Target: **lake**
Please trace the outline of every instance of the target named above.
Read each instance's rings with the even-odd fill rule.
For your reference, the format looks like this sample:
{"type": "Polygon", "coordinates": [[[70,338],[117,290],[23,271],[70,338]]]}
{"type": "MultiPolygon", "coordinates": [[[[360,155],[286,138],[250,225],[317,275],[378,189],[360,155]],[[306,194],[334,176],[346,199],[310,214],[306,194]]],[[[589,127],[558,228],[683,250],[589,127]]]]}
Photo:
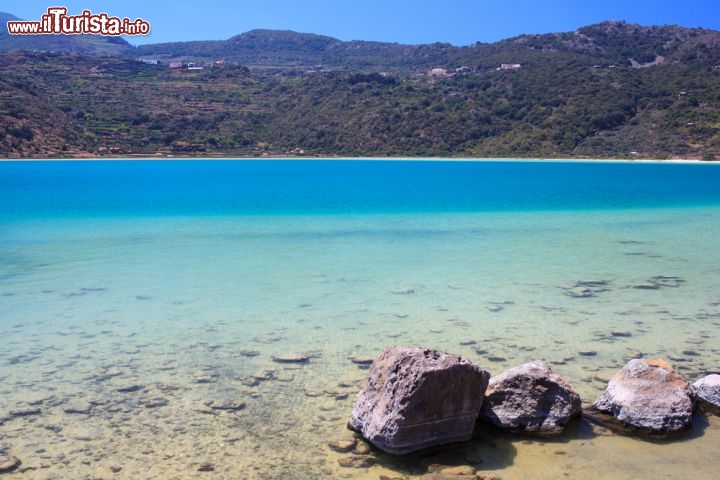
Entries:
{"type": "Polygon", "coordinates": [[[720,166],[709,164],[622,162],[319,160],[177,160],[0,162],[0,442],[24,463],[6,478],[265,478],[420,478],[432,463],[472,465],[480,474],[508,479],[605,478],[677,478],[691,471],[696,478],[713,478],[720,466],[716,451],[720,436],[719,419],[696,414],[694,429],[675,442],[651,442],[612,434],[579,420],[560,439],[542,441],[500,434],[442,451],[395,458],[373,451],[373,467],[341,468],[327,441],[354,438],[346,427],[355,397],[369,371],[362,364],[390,345],[416,345],[461,354],[494,374],[529,360],[544,359],[591,405],[613,375],[632,357],[664,358],[691,381],[720,370],[720,166]],[[307,363],[279,363],[273,358],[302,354],[307,363]],[[576,295],[578,285],[602,284],[587,296],[576,295]],[[660,276],[675,279],[648,289],[660,276]]]}

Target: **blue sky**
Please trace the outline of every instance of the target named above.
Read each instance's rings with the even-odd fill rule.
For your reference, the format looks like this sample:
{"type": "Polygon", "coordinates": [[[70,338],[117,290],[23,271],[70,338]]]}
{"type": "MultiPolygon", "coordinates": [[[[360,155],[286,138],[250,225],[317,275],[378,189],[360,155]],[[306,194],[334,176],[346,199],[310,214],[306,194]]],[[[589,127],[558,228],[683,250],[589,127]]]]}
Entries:
{"type": "Polygon", "coordinates": [[[27,20],[37,20],[51,6],[66,6],[71,14],[80,14],[84,9],[119,17],[142,18],[150,23],[152,31],[147,37],[135,37],[128,40],[134,44],[190,40],[221,40],[255,28],[285,29],[326,35],[345,40],[371,40],[415,44],[421,43],[446,42],[456,45],[467,45],[478,41],[491,42],[525,33],[542,33],[568,31],[605,20],[619,20],[646,25],[680,24],[684,26],[720,30],[720,0],[400,0],[175,0],[171,2],[156,2],[151,0],[2,0],[0,10],[27,20]]]}

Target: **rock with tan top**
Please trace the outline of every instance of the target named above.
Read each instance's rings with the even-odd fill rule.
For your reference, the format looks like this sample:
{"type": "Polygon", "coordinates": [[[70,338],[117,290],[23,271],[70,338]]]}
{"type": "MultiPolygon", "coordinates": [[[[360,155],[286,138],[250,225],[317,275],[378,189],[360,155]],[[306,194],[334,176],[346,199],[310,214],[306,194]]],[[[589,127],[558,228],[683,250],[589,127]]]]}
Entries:
{"type": "Polygon", "coordinates": [[[672,367],[664,360],[634,359],[627,363],[610,381],[605,391],[592,405],[593,409],[614,415],[622,425],[636,431],[653,434],[673,433],[688,428],[691,424],[695,399],[692,386],[683,376],[673,371],[672,367]]]}
{"type": "Polygon", "coordinates": [[[410,347],[388,347],[374,363],[364,387],[358,395],[347,427],[361,434],[375,446],[389,453],[400,455],[440,445],[470,440],[476,420],[480,411],[490,375],[484,370],[463,357],[435,350],[410,347]]]}
{"type": "Polygon", "coordinates": [[[482,410],[481,418],[502,429],[542,436],[560,435],[570,420],[581,415],[581,399],[568,383],[552,371],[548,365],[541,361],[534,361],[510,369],[495,377],[491,377],[482,410]]]}

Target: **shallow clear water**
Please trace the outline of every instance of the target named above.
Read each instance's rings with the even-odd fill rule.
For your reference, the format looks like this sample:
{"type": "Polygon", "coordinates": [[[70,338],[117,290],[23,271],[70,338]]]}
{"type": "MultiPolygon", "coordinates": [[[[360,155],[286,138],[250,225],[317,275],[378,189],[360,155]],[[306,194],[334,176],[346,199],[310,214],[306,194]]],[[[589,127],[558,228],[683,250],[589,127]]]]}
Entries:
{"type": "Polygon", "coordinates": [[[0,440],[32,470],[6,475],[14,478],[195,478],[203,462],[212,463],[216,478],[411,478],[424,474],[428,463],[465,463],[502,478],[645,478],[674,478],[689,471],[708,479],[720,464],[713,459],[720,433],[718,419],[698,416],[695,429],[682,441],[666,445],[603,434],[582,421],[556,442],[534,442],[518,437],[485,438],[445,452],[395,459],[375,452],[376,465],[366,469],[341,468],[327,441],[353,437],[345,428],[354,398],[366,375],[351,359],[373,357],[392,344],[427,346],[465,355],[494,374],[525,361],[542,358],[573,385],[588,405],[603,390],[608,379],[632,356],[664,357],[691,380],[719,370],[720,266],[720,170],[714,166],[686,165],[453,162],[193,162],[49,162],[0,164],[0,415],[0,440]],[[567,295],[578,282],[606,281],[592,298],[567,295]],[[205,403],[228,399],[244,400],[246,407],[236,412],[214,410],[205,403]],[[279,364],[272,356],[301,352],[312,356],[306,365],[279,364]],[[657,276],[677,277],[677,287],[640,288],[657,276]],[[21,408],[39,411],[25,417],[9,414],[21,408]],[[71,403],[84,413],[65,413],[71,403]]]}

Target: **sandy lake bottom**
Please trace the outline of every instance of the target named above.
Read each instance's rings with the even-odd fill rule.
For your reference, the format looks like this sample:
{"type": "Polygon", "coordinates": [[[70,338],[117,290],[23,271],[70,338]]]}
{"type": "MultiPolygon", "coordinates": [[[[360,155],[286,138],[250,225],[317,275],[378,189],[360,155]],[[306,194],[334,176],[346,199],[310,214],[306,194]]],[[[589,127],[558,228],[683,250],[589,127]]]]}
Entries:
{"type": "Polygon", "coordinates": [[[468,444],[401,458],[370,451],[373,465],[360,469],[340,467],[338,460],[349,455],[330,450],[329,440],[354,438],[346,427],[355,396],[367,375],[366,363],[389,345],[417,345],[462,354],[494,374],[526,361],[544,359],[580,393],[584,406],[591,403],[626,360],[640,356],[664,358],[692,381],[720,370],[720,289],[720,207],[688,207],[581,211],[259,216],[184,216],[22,219],[2,223],[0,241],[0,444],[23,462],[18,470],[1,476],[8,479],[185,478],[418,478],[433,464],[472,465],[481,474],[506,479],[609,478],[714,478],[719,466],[720,420],[697,414],[693,430],[674,442],[652,442],[614,435],[585,421],[577,422],[560,438],[549,441],[485,432],[468,444]],[[275,358],[291,354],[306,355],[306,364],[278,363],[275,358]]]}

